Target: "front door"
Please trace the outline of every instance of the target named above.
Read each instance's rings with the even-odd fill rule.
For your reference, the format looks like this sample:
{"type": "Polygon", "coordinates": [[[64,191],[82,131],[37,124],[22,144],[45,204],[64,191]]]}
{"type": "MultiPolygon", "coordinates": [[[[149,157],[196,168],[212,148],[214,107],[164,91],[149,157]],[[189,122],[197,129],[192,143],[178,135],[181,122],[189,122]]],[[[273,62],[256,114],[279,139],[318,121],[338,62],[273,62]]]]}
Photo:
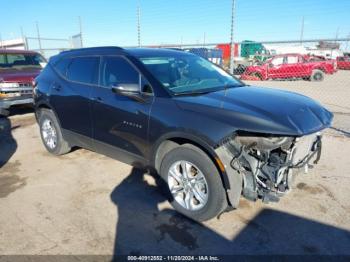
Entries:
{"type": "Polygon", "coordinates": [[[276,56],[270,61],[268,71],[268,78],[274,79],[277,78],[284,78],[286,73],[284,66],[284,56],[276,56]]]}
{"type": "Polygon", "coordinates": [[[100,152],[119,159],[124,162],[135,165],[142,164],[149,149],[148,138],[148,125],[151,107],[153,102],[153,95],[146,81],[136,68],[123,56],[103,56],[100,67],[100,83],[99,87],[94,87],[92,93],[91,98],[93,101],[92,111],[93,117],[93,133],[95,150],[100,152]],[[126,84],[137,84],[140,88],[140,94],[139,99],[114,93],[111,89],[116,86],[122,86],[126,84]],[[147,92],[142,92],[143,86],[147,86],[147,92]]]}

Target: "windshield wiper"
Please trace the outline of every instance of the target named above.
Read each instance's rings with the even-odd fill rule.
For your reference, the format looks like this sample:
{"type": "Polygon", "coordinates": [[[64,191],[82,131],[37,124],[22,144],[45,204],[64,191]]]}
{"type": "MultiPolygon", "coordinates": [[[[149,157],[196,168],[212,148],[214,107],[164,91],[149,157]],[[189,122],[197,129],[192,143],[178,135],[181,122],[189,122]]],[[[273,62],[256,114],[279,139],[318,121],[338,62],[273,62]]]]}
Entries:
{"type": "Polygon", "coordinates": [[[188,92],[190,91],[186,92],[182,92],[174,93],[175,96],[179,96],[190,95],[190,96],[195,95],[200,95],[209,93],[214,92],[219,90],[207,90],[205,91],[200,91],[188,92]]]}

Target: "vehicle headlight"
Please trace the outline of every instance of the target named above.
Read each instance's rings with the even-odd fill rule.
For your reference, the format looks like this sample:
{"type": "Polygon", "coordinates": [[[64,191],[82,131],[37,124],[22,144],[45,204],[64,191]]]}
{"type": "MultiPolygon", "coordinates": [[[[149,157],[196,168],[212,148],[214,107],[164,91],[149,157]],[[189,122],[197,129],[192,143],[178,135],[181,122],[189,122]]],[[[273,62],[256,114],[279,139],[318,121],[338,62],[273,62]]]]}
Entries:
{"type": "Polygon", "coordinates": [[[15,88],[19,87],[19,84],[17,83],[13,83],[1,82],[0,84],[0,88],[15,88]]]}

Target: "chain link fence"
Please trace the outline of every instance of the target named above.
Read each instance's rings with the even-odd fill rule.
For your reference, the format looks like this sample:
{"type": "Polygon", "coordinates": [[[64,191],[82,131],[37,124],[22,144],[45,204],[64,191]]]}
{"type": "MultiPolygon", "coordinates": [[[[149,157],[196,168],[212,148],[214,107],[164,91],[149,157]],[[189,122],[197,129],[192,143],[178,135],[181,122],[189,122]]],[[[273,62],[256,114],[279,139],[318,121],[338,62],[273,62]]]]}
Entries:
{"type": "Polygon", "coordinates": [[[74,48],[78,48],[82,47],[82,39],[81,34],[77,34],[69,38],[52,38],[30,37],[24,37],[25,41],[25,49],[36,51],[41,53],[44,57],[48,58],[62,51],[74,48]]]}

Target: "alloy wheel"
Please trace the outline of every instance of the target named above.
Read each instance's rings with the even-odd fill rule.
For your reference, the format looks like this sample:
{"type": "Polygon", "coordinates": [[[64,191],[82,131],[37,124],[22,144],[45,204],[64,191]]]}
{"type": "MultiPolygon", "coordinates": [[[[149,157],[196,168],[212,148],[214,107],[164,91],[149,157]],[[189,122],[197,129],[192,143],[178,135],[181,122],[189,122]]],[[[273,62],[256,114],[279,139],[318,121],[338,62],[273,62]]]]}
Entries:
{"type": "Polygon", "coordinates": [[[201,170],[193,164],[187,161],[181,160],[183,161],[178,161],[172,164],[168,172],[168,184],[170,191],[174,198],[176,202],[186,209],[192,211],[198,210],[204,207],[208,200],[208,185],[206,180],[201,170]]]}

